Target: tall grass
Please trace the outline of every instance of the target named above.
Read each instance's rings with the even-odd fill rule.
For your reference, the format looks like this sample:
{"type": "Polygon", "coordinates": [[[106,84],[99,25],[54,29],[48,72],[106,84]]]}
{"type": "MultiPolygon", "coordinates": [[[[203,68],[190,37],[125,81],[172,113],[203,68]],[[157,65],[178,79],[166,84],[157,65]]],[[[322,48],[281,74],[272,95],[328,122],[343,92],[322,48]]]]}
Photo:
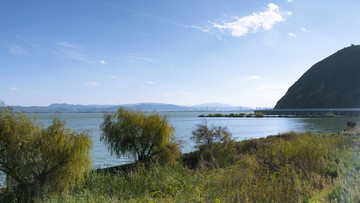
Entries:
{"type": "MultiPolygon", "coordinates": [[[[67,193],[50,195],[37,201],[50,202],[182,202],[360,202],[360,175],[359,136],[339,134],[329,135],[321,135],[310,133],[287,133],[279,135],[233,143],[230,149],[224,147],[225,153],[219,147],[214,157],[218,160],[220,168],[190,169],[182,164],[161,166],[156,164],[150,167],[139,165],[132,170],[125,172],[120,170],[116,172],[94,171],[86,177],[84,182],[73,187],[67,193]]],[[[185,155],[182,159],[191,159],[195,157],[196,151],[191,155],[185,155]]]]}

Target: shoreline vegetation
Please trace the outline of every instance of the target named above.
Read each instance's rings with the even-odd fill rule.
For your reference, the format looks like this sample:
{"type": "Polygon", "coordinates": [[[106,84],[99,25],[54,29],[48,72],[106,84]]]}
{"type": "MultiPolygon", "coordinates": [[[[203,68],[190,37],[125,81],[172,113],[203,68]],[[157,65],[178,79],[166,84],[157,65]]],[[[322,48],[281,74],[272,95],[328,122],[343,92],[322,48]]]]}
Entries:
{"type": "MultiPolygon", "coordinates": [[[[192,131],[192,139],[196,144],[196,150],[192,152],[183,154],[177,154],[177,141],[170,139],[172,130],[164,118],[155,113],[149,115],[138,112],[119,109],[118,114],[105,116],[102,127],[108,143],[113,143],[111,150],[121,150],[125,147],[128,151],[114,151],[117,156],[137,152],[136,163],[102,169],[94,169],[84,173],[79,171],[77,180],[70,182],[62,182],[61,176],[69,177],[73,172],[69,170],[63,171],[60,160],[60,167],[56,168],[65,173],[49,175],[45,177],[41,176],[33,182],[26,185],[33,193],[22,190],[21,184],[14,184],[14,180],[6,180],[7,186],[0,189],[0,202],[360,202],[360,132],[357,126],[345,128],[342,132],[331,134],[318,134],[310,132],[302,133],[288,132],[263,138],[235,141],[231,139],[232,135],[226,128],[219,126],[208,126],[206,122],[196,125],[196,130],[192,131]],[[152,133],[163,133],[164,139],[154,142],[154,138],[148,139],[152,133]],[[53,177],[60,183],[66,183],[66,187],[54,188],[53,177]],[[120,134],[129,133],[126,137],[119,138],[115,136],[119,130],[120,134]],[[146,157],[138,156],[143,154],[152,155],[146,157]],[[31,189],[32,184],[37,187],[31,189]],[[124,147],[118,148],[121,143],[124,147]],[[135,134],[139,136],[132,138],[135,134]]],[[[24,114],[15,114],[11,112],[0,114],[5,122],[1,121],[0,136],[12,139],[11,132],[21,132],[23,124],[29,127],[33,126],[33,120],[29,120],[24,114]],[[10,127],[6,127],[10,117],[12,122],[10,127]]],[[[43,156],[42,152],[51,149],[44,146],[38,149],[40,139],[33,143],[28,139],[30,153],[33,148],[34,160],[29,152],[24,160],[20,155],[18,162],[36,168],[43,164],[58,163],[53,154],[44,153],[50,159],[46,162],[39,157],[43,156]]],[[[85,146],[69,154],[69,160],[73,160],[71,154],[81,153],[89,148],[85,146]]],[[[58,129],[55,124],[47,129],[39,128],[39,132],[49,132],[58,129]]],[[[66,134],[72,133],[71,129],[64,129],[62,135],[64,139],[56,139],[66,141],[66,134]]],[[[59,151],[68,151],[59,145],[59,151]]],[[[3,158],[10,155],[0,154],[3,158]]],[[[34,176],[26,171],[25,175],[34,176]]],[[[67,165],[71,168],[77,165],[67,165]]]]}
{"type": "Polygon", "coordinates": [[[191,153],[183,154],[178,164],[160,165],[156,164],[149,166],[142,164],[131,164],[103,169],[94,170],[86,177],[84,182],[74,187],[66,194],[50,196],[45,200],[51,202],[130,202],[138,201],[143,202],[153,201],[158,202],[256,202],[358,202],[360,198],[360,180],[359,135],[358,131],[350,130],[342,133],[327,135],[314,134],[309,132],[300,134],[292,132],[258,139],[247,140],[218,145],[213,152],[212,157],[207,153],[201,155],[201,148],[191,153]]]}
{"type": "Polygon", "coordinates": [[[209,115],[202,114],[197,117],[206,118],[219,118],[223,117],[230,118],[239,118],[243,117],[252,118],[275,118],[273,117],[282,118],[348,118],[345,116],[338,116],[334,114],[330,113],[327,113],[323,115],[266,115],[259,113],[247,113],[249,114],[243,113],[234,113],[226,114],[217,113],[213,114],[207,114],[209,115]]]}
{"type": "Polygon", "coordinates": [[[243,113],[234,113],[226,114],[217,113],[213,114],[210,114],[206,115],[202,114],[197,117],[231,117],[229,118],[236,117],[265,117],[265,115],[257,113],[258,114],[250,113],[249,114],[243,113]]]}

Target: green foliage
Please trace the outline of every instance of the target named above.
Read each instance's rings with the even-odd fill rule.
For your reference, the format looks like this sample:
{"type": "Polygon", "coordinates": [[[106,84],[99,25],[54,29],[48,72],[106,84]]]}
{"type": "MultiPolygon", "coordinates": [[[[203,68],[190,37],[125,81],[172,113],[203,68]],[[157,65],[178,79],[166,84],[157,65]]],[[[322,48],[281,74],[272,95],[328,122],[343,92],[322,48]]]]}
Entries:
{"type": "Polygon", "coordinates": [[[227,129],[226,127],[216,126],[210,126],[210,129],[207,125],[207,121],[204,122],[195,126],[197,126],[196,130],[192,131],[192,135],[191,139],[195,142],[196,146],[199,147],[203,145],[206,145],[211,147],[216,144],[228,142],[232,141],[231,140],[231,134],[227,129]]]}
{"type": "MultiPolygon", "coordinates": [[[[235,143],[227,154],[228,156],[232,156],[231,162],[238,164],[226,165],[226,169],[216,169],[207,190],[210,195],[210,199],[219,198],[226,202],[238,201],[243,200],[254,202],[309,202],[311,198],[325,200],[330,199],[339,194],[337,190],[328,196],[315,197],[314,194],[327,194],[320,191],[327,191],[331,192],[332,188],[337,186],[340,178],[344,181],[349,181],[349,186],[346,188],[354,188],[351,193],[342,195],[341,201],[357,201],[360,192],[357,188],[359,184],[357,181],[360,177],[357,169],[360,158],[356,156],[358,155],[357,138],[342,134],[326,135],[319,135],[311,133],[298,134],[293,132],[283,134],[266,138],[247,140],[235,143]],[[354,171],[351,176],[345,179],[343,177],[345,171],[354,171]]],[[[183,155],[184,164],[188,166],[189,161],[199,159],[201,150],[183,155]]],[[[214,156],[217,162],[226,153],[221,156],[214,156]]]]}
{"type": "MultiPolygon", "coordinates": [[[[197,117],[228,117],[232,118],[237,117],[252,117],[255,115],[251,113],[248,114],[248,115],[245,113],[231,113],[227,115],[227,114],[215,113],[217,114],[210,114],[206,115],[202,114],[197,117]]],[[[264,117],[264,115],[262,114],[257,113],[255,116],[256,117],[264,117]]]]}
{"type": "Polygon", "coordinates": [[[234,113],[230,113],[229,115],[225,115],[225,117],[243,117],[247,115],[244,113],[238,113],[240,114],[234,113]]]}
{"type": "Polygon", "coordinates": [[[204,200],[203,193],[204,187],[206,184],[206,178],[201,174],[192,172],[179,165],[161,165],[148,167],[141,164],[139,164],[132,172],[124,173],[120,171],[114,174],[105,172],[94,172],[90,174],[82,184],[74,188],[70,194],[58,196],[51,196],[46,200],[49,202],[175,202],[197,202],[204,200]]]}
{"type": "Polygon", "coordinates": [[[4,107],[0,109],[0,170],[5,173],[7,189],[14,188],[23,194],[31,197],[45,191],[53,192],[60,191],[65,192],[70,186],[82,180],[84,174],[90,170],[91,166],[90,151],[92,147],[92,140],[87,132],[74,132],[69,129],[65,128],[65,123],[58,119],[54,119],[52,125],[47,128],[43,127],[37,120],[21,113],[15,113],[9,108],[4,107]]]}
{"type": "MultiPolygon", "coordinates": [[[[236,162],[231,165],[215,169],[191,170],[180,165],[154,165],[150,168],[140,164],[130,171],[119,171],[115,173],[109,173],[101,171],[91,173],[82,184],[78,185],[71,190],[69,194],[48,197],[47,202],[360,202],[360,175],[358,169],[360,161],[359,149],[357,144],[360,140],[358,136],[347,136],[342,134],[328,135],[319,135],[311,133],[296,134],[292,132],[266,138],[249,140],[233,143],[231,148],[235,150],[235,158],[236,162]],[[326,168],[333,164],[337,165],[338,177],[331,177],[326,168]]],[[[189,154],[184,154],[183,157],[199,156],[199,149],[189,154]]],[[[220,143],[218,150],[223,147],[220,143]]],[[[220,156],[215,156],[218,160],[220,156]]]]}
{"type": "Polygon", "coordinates": [[[346,202],[346,201],[344,197],[345,196],[344,193],[343,189],[339,186],[337,187],[336,187],[331,191],[332,192],[328,194],[328,199],[333,202],[339,202],[337,203],[346,202]]]}
{"type": "Polygon", "coordinates": [[[180,155],[179,146],[174,137],[174,128],[167,122],[166,118],[161,116],[155,112],[151,113],[148,115],[140,111],[136,112],[122,108],[121,108],[114,114],[105,114],[104,120],[101,124],[102,134],[100,140],[105,142],[109,147],[109,151],[119,157],[128,155],[132,156],[140,162],[158,161],[162,163],[174,163],[180,155]]]}
{"type": "Polygon", "coordinates": [[[338,166],[336,163],[332,162],[331,162],[327,164],[325,170],[325,174],[331,177],[331,178],[335,178],[338,177],[339,173],[338,166]]]}
{"type": "Polygon", "coordinates": [[[259,113],[255,113],[255,117],[264,117],[264,114],[259,113]]]}
{"type": "Polygon", "coordinates": [[[202,168],[207,167],[216,168],[220,167],[218,161],[221,159],[218,157],[222,157],[221,163],[227,162],[222,158],[230,157],[229,154],[229,148],[231,151],[231,146],[232,142],[231,138],[231,134],[226,127],[214,126],[208,127],[206,122],[198,124],[196,130],[192,131],[192,135],[191,139],[195,141],[195,146],[199,149],[199,153],[193,157],[189,156],[185,161],[190,168],[202,168]],[[228,154],[223,154],[224,152],[228,153],[228,154]]]}
{"type": "Polygon", "coordinates": [[[247,117],[253,117],[253,113],[250,113],[245,116],[247,117]]]}
{"type": "Polygon", "coordinates": [[[325,117],[332,118],[336,117],[336,115],[332,113],[328,112],[329,113],[326,113],[322,116],[325,117]]]}

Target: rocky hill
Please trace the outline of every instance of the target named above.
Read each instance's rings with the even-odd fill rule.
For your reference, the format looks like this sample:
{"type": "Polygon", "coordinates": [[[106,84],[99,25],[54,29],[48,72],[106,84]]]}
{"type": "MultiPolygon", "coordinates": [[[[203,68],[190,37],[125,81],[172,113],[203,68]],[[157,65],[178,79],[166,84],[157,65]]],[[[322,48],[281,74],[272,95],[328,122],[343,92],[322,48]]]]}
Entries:
{"type": "Polygon", "coordinates": [[[322,108],[360,108],[360,45],[352,45],[350,46],[338,51],[332,55],[315,64],[306,72],[289,88],[287,92],[276,104],[275,109],[322,108]]]}

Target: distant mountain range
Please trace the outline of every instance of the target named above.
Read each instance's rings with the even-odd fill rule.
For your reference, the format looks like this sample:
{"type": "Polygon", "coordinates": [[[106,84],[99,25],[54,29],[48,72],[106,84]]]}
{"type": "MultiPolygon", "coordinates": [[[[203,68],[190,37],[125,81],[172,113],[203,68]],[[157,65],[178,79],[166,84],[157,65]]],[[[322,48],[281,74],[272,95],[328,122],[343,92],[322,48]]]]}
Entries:
{"type": "Polygon", "coordinates": [[[275,109],[290,109],[313,108],[360,108],[360,45],[352,45],[341,50],[322,60],[314,65],[307,71],[289,88],[287,92],[276,104],[275,109]]]}
{"type": "Polygon", "coordinates": [[[234,106],[223,104],[212,103],[190,106],[185,106],[169,104],[155,103],[139,103],[135,104],[115,105],[79,105],[67,104],[63,103],[61,104],[52,104],[48,106],[30,106],[26,107],[22,106],[12,106],[13,110],[28,113],[86,113],[109,112],[115,112],[121,107],[133,110],[139,110],[147,112],[150,111],[204,111],[242,111],[252,111],[253,109],[248,107],[238,106],[234,106]]]}

